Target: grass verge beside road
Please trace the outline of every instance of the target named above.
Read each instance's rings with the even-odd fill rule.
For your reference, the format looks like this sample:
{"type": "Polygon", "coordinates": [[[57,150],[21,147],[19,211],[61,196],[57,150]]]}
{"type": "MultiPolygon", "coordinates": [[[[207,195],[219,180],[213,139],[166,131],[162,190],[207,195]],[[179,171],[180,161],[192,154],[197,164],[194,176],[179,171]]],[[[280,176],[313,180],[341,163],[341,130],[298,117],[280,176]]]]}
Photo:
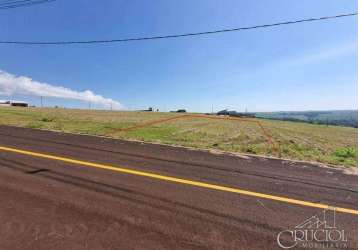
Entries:
{"type": "MultiPolygon", "coordinates": [[[[268,145],[265,137],[257,124],[239,121],[210,120],[201,118],[193,118],[174,120],[132,131],[124,132],[121,129],[137,125],[141,123],[159,119],[168,118],[179,115],[170,113],[134,112],[127,112],[87,110],[54,109],[0,107],[0,125],[8,125],[55,130],[64,132],[81,133],[124,139],[131,139],[205,149],[213,149],[234,152],[278,156],[268,145]]],[[[280,145],[280,157],[298,160],[316,161],[324,163],[358,167],[358,129],[354,128],[310,124],[293,122],[266,120],[259,120],[272,135],[275,142],[280,145]]]]}

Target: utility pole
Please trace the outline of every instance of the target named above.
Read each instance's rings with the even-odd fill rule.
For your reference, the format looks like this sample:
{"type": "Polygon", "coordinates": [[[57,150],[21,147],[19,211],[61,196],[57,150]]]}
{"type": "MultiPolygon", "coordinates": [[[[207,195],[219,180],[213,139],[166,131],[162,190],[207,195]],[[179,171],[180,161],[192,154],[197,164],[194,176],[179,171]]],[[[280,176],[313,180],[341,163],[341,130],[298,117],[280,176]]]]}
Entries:
{"type": "Polygon", "coordinates": [[[113,108],[113,103],[111,101],[110,105],[110,109],[112,112],[113,108]]]}
{"type": "Polygon", "coordinates": [[[41,104],[41,108],[43,108],[43,96],[41,96],[40,99],[41,104]]]}

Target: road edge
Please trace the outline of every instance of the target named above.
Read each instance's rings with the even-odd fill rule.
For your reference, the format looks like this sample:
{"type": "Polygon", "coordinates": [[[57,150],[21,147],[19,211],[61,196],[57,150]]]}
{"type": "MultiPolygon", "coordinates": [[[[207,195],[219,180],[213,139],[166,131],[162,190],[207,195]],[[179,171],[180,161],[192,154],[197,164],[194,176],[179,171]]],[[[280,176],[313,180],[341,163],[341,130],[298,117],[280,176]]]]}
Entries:
{"type": "Polygon", "coordinates": [[[151,145],[157,145],[174,148],[180,148],[193,151],[205,152],[207,153],[219,155],[225,155],[229,156],[236,157],[247,160],[251,158],[255,158],[273,160],[279,160],[285,162],[289,162],[293,164],[298,163],[308,164],[312,166],[332,169],[339,170],[346,174],[353,175],[358,175],[358,169],[355,167],[340,165],[329,164],[313,161],[296,160],[287,158],[282,158],[273,156],[252,154],[226,151],[215,149],[210,149],[198,148],[187,146],[167,144],[158,142],[151,142],[133,139],[126,139],[111,137],[110,136],[96,135],[78,132],[65,132],[57,130],[48,129],[40,128],[33,128],[21,126],[0,124],[0,126],[5,126],[19,128],[29,129],[33,130],[46,131],[60,134],[64,134],[77,135],[108,139],[125,141],[151,145]]]}

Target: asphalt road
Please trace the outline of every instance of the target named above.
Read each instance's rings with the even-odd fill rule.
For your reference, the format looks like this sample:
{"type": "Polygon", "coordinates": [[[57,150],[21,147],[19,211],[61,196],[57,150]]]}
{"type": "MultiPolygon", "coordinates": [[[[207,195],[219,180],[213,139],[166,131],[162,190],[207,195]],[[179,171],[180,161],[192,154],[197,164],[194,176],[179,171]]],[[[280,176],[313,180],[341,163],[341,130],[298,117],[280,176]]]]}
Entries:
{"type": "MultiPolygon", "coordinates": [[[[354,212],[337,212],[335,216],[335,228],[346,235],[347,239],[335,242],[340,245],[315,245],[312,249],[323,247],[330,250],[335,248],[358,249],[358,213],[358,183],[358,176],[345,174],[339,169],[324,168],[302,163],[251,157],[247,159],[238,157],[157,145],[93,137],[0,126],[0,147],[39,153],[53,157],[63,157],[65,160],[48,158],[0,149],[0,249],[280,249],[276,238],[281,231],[291,230],[314,215],[322,216],[323,209],[308,205],[314,203],[349,209],[354,212]],[[239,193],[211,188],[210,184],[241,191],[239,193]],[[99,166],[119,167],[120,171],[104,169],[99,166]],[[87,164],[66,162],[67,159],[79,160],[87,164]],[[298,204],[287,202],[286,198],[302,202],[298,204]],[[99,165],[90,166],[91,162],[99,165]]],[[[279,239],[285,247],[297,242],[286,231],[279,239]]],[[[294,249],[305,247],[304,242],[313,243],[308,240],[299,242],[294,249]]]]}

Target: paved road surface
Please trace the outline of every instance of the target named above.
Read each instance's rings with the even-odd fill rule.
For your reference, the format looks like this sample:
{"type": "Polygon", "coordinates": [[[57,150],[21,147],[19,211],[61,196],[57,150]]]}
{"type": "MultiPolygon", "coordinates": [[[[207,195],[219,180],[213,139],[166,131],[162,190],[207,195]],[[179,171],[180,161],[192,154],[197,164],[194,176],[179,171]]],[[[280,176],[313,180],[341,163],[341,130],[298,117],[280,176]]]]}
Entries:
{"type": "MultiPolygon", "coordinates": [[[[358,212],[358,176],[345,174],[340,170],[311,166],[307,164],[257,158],[244,159],[237,157],[142,143],[66,134],[0,126],[0,146],[106,165],[147,173],[178,178],[187,181],[192,181],[254,192],[247,195],[219,190],[129,173],[115,171],[20,153],[0,150],[0,249],[278,249],[277,236],[279,232],[292,229],[313,215],[321,215],[324,209],[269,199],[272,197],[280,197],[309,202],[320,203],[352,210],[358,212]],[[254,195],[267,194],[269,198],[254,195]]],[[[358,249],[358,214],[336,212],[336,228],[347,235],[347,249],[358,249]]],[[[287,232],[279,239],[286,247],[294,242],[287,232]]]]}

